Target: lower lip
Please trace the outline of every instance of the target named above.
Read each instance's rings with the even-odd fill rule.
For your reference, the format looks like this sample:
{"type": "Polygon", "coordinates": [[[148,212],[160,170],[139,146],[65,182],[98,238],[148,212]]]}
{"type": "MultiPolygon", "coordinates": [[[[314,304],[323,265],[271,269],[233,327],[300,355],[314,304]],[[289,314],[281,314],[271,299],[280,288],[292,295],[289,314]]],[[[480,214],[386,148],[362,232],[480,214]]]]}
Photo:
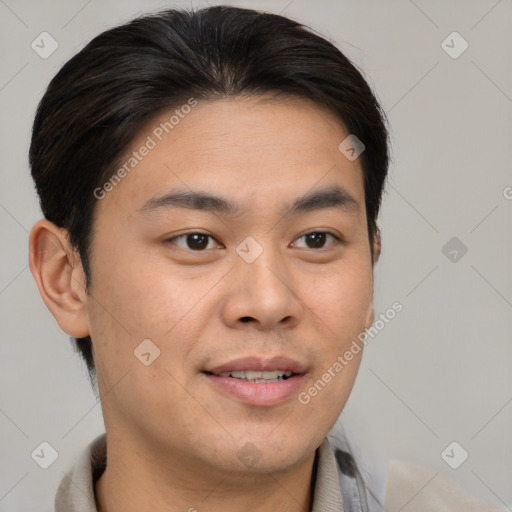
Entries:
{"type": "Polygon", "coordinates": [[[303,384],[305,376],[304,374],[294,376],[282,381],[265,383],[253,383],[231,377],[222,377],[203,373],[207,378],[209,382],[222,392],[243,402],[251,405],[262,406],[272,406],[280,404],[296,394],[303,384]]]}

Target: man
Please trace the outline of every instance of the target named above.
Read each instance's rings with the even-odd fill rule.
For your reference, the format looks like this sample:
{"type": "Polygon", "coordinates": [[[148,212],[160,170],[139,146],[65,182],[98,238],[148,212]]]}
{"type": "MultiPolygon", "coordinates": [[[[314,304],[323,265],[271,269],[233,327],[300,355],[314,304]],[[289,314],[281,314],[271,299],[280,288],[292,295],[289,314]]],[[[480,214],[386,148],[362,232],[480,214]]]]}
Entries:
{"type": "MultiPolygon", "coordinates": [[[[95,439],[61,483],[56,498],[56,512],[157,510],[162,511],[348,511],[383,510],[382,500],[371,493],[348,450],[325,439],[345,406],[355,380],[364,348],[364,333],[373,324],[373,268],[381,249],[377,218],[388,165],[388,139],[383,112],[361,74],[334,45],[285,17],[230,7],[214,7],[193,12],[171,10],[146,16],[99,35],[63,67],[50,84],[37,110],[30,152],[31,167],[45,218],[32,227],[30,265],[42,297],[63,330],[74,338],[100,393],[107,434],[95,439]]],[[[392,472],[390,497],[410,476],[399,479],[403,465],[392,472]]],[[[386,503],[387,510],[396,510],[397,498],[386,503]]]]}

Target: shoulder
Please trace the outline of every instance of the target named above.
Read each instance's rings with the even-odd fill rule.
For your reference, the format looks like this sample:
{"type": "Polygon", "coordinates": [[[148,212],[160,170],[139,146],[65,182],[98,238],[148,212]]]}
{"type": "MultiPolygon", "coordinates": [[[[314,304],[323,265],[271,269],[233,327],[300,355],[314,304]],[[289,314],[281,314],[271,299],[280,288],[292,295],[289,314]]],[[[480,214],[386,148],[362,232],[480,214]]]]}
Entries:
{"type": "Polygon", "coordinates": [[[106,443],[107,441],[106,432],[95,437],[86,447],[81,450],[74,463],[61,480],[55,496],[54,507],[55,512],[96,512],[94,484],[106,467],[106,443]]]}
{"type": "Polygon", "coordinates": [[[385,507],[386,512],[394,512],[400,510],[404,512],[424,512],[428,511],[447,512],[504,512],[509,509],[488,503],[467,494],[456,484],[451,480],[432,469],[413,462],[401,460],[392,460],[388,462],[385,507]]]}

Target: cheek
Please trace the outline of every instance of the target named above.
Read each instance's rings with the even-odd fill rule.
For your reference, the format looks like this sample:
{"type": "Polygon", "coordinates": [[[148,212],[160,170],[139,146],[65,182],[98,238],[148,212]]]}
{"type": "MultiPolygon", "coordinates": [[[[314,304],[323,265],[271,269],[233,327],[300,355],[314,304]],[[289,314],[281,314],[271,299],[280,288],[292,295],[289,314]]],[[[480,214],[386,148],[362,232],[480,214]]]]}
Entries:
{"type": "MultiPolygon", "coordinates": [[[[313,327],[316,337],[316,342],[320,358],[314,372],[306,385],[306,392],[301,403],[307,402],[306,407],[311,413],[324,418],[326,425],[334,421],[344,406],[349,396],[357,376],[364,347],[357,337],[364,331],[368,312],[371,307],[373,294],[373,285],[371,271],[362,263],[352,265],[340,264],[337,270],[315,278],[311,283],[314,292],[309,292],[309,299],[306,303],[313,313],[311,317],[315,323],[313,327]]],[[[306,288],[303,293],[307,293],[306,288]]]]}
{"type": "Polygon", "coordinates": [[[358,266],[340,265],[340,268],[333,272],[315,275],[313,279],[305,279],[302,293],[305,298],[305,302],[325,324],[325,328],[329,328],[331,335],[335,334],[344,339],[363,330],[369,309],[372,303],[373,293],[373,285],[371,273],[364,267],[358,266]]]}
{"type": "Polygon", "coordinates": [[[129,257],[116,256],[107,262],[98,261],[94,270],[94,280],[93,295],[109,314],[115,317],[122,326],[135,337],[160,337],[174,325],[198,299],[199,293],[195,293],[189,283],[183,282],[178,276],[170,274],[169,269],[154,261],[148,259],[136,251],[129,257]]]}
{"type": "Polygon", "coordinates": [[[171,268],[168,262],[153,261],[147,257],[135,256],[135,250],[132,258],[117,257],[103,264],[97,264],[94,270],[95,284],[91,290],[94,298],[90,301],[91,334],[99,356],[105,361],[109,361],[109,371],[113,380],[125,368],[139,368],[140,363],[135,357],[134,352],[144,340],[149,339],[157,348],[149,345],[158,355],[155,363],[145,368],[144,378],[152,380],[170,377],[166,372],[160,376],[152,374],[159,367],[167,368],[172,374],[181,375],[186,369],[185,361],[197,343],[211,315],[204,312],[209,302],[203,299],[209,289],[213,288],[218,278],[211,273],[199,278],[192,278],[171,268]]]}

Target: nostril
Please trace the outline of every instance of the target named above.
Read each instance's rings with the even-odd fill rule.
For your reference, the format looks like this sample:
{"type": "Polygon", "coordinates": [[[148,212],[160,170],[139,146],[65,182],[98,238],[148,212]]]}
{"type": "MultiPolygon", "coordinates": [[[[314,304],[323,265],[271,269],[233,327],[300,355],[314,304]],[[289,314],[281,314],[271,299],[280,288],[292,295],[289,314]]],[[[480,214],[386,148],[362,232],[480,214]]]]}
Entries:
{"type": "Polygon", "coordinates": [[[253,320],[251,317],[249,317],[245,316],[247,317],[242,317],[240,320],[243,322],[249,322],[253,320]]]}

